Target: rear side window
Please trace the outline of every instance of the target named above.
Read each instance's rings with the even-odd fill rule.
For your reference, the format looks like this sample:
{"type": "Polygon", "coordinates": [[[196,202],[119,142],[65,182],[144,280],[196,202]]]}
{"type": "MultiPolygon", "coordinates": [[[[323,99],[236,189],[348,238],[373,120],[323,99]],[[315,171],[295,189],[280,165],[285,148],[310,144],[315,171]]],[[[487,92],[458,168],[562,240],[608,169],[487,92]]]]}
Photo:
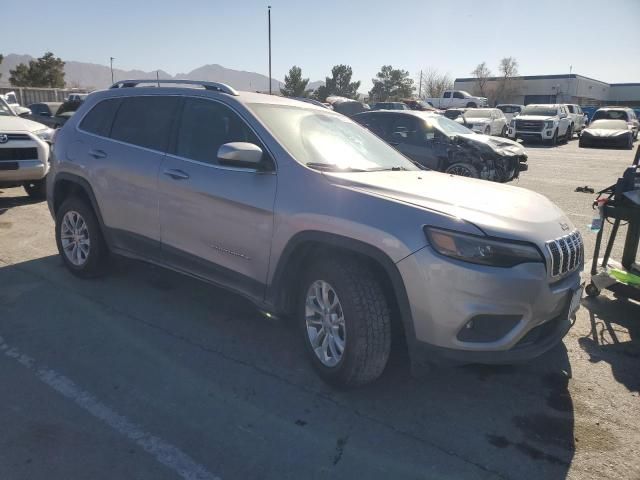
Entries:
{"type": "Polygon", "coordinates": [[[121,101],[119,98],[115,98],[102,101],[95,105],[89,113],[85,116],[80,124],[80,129],[93,134],[101,136],[108,137],[109,135],[115,114],[121,101]]]}
{"type": "Polygon", "coordinates": [[[232,142],[247,142],[261,146],[257,138],[240,117],[227,107],[216,102],[202,99],[188,98],[185,102],[178,133],[176,148],[176,155],[186,158],[213,164],[219,164],[217,154],[221,145],[232,142]]]}
{"type": "Polygon", "coordinates": [[[573,105],[567,105],[567,108],[570,113],[576,113],[574,109],[573,105]]]}
{"type": "Polygon", "coordinates": [[[138,146],[160,151],[166,151],[173,121],[175,117],[179,100],[178,97],[146,96],[124,98],[117,112],[111,132],[111,138],[138,146]]]}
{"type": "Polygon", "coordinates": [[[451,96],[451,92],[445,92],[444,94],[444,98],[450,98],[451,96]]]}

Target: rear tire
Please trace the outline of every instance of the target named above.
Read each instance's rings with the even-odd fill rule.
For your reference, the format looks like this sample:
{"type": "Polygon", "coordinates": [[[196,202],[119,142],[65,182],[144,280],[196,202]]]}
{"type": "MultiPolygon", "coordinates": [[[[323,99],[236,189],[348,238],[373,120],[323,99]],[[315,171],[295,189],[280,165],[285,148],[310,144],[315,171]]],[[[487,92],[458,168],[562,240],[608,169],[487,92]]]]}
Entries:
{"type": "Polygon", "coordinates": [[[474,102],[470,102],[466,104],[466,107],[469,108],[477,108],[477,104],[474,102]]]}
{"type": "Polygon", "coordinates": [[[489,136],[490,134],[491,136],[491,130],[490,126],[486,126],[484,130],[484,134],[489,136]]]}
{"type": "Polygon", "coordinates": [[[322,261],[318,260],[305,269],[301,281],[296,311],[303,340],[312,365],[321,378],[331,385],[344,388],[360,386],[373,381],[381,375],[387,363],[391,347],[391,329],[390,312],[383,288],[371,269],[363,262],[347,257],[330,257],[322,261]],[[328,336],[325,332],[325,328],[332,333],[328,336]]]}
{"type": "Polygon", "coordinates": [[[629,141],[627,146],[625,147],[630,150],[634,149],[633,148],[634,139],[633,141],[633,135],[630,135],[629,137],[629,141]]]}
{"type": "Polygon", "coordinates": [[[457,162],[452,164],[446,169],[444,173],[466,177],[473,178],[480,178],[478,170],[475,166],[465,162],[457,162]]]}
{"type": "Polygon", "coordinates": [[[103,273],[108,255],[108,249],[103,237],[98,220],[91,206],[81,198],[73,196],[66,199],[59,208],[56,214],[55,236],[59,253],[65,265],[74,275],[84,278],[96,277],[103,273]]]}
{"type": "Polygon", "coordinates": [[[24,183],[23,187],[25,191],[29,197],[35,200],[44,200],[46,197],[46,178],[35,181],[29,181],[24,183]]]}

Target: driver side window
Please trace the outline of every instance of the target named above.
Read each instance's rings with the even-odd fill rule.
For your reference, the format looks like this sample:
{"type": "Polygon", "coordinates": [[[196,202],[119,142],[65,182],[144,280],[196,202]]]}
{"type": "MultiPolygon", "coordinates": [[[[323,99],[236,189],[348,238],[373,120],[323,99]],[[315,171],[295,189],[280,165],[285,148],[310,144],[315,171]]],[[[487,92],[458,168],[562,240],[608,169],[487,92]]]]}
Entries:
{"type": "Polygon", "coordinates": [[[395,143],[417,145],[423,145],[424,141],[419,134],[419,120],[411,115],[402,115],[394,118],[391,125],[391,141],[395,143]]]}
{"type": "Polygon", "coordinates": [[[227,107],[217,102],[202,99],[188,98],[185,101],[177,137],[175,153],[178,156],[215,165],[220,165],[216,154],[221,145],[232,142],[249,142],[260,146],[258,139],[237,114],[227,107]]]}
{"type": "Polygon", "coordinates": [[[453,94],[453,98],[459,99],[463,99],[465,97],[461,94],[463,93],[458,92],[454,92],[453,94]]]}

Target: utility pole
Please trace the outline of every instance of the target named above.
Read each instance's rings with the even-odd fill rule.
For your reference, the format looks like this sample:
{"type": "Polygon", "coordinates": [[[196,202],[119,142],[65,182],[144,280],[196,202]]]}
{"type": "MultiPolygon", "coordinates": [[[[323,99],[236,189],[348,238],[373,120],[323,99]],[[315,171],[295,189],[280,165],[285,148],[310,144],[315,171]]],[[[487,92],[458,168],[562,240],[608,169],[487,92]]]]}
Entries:
{"type": "Polygon", "coordinates": [[[269,95],[273,94],[272,93],[272,81],[271,58],[271,7],[269,4],[268,9],[268,46],[269,68],[269,95]]]}
{"type": "Polygon", "coordinates": [[[114,82],[113,63],[114,58],[115,57],[110,57],[110,65],[111,75],[111,79],[112,85],[114,82]]]}
{"type": "Polygon", "coordinates": [[[159,72],[160,71],[156,70],[156,76],[157,82],[157,86],[160,87],[159,80],[159,72]]]}
{"type": "Polygon", "coordinates": [[[418,99],[421,99],[422,80],[422,77],[423,73],[421,69],[420,72],[419,90],[418,99]]]}

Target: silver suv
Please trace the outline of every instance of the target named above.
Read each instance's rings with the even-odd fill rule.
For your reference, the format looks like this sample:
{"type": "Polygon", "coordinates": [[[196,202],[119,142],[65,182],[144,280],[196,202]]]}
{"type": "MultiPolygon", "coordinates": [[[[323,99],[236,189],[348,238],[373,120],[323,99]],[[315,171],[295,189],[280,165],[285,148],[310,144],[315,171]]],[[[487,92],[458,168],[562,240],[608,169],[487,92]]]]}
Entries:
{"type": "Polygon", "coordinates": [[[266,313],[294,318],[315,370],[328,382],[343,386],[361,385],[379,377],[390,354],[392,331],[404,336],[414,366],[443,357],[464,362],[516,362],[538,356],[563,339],[581,299],[582,239],[563,212],[546,198],[528,190],[420,169],[411,161],[364,128],[341,114],[295,100],[235,90],[218,83],[168,81],[162,89],[143,86],[154,81],[121,81],[108,90],[92,94],[57,134],[48,181],[48,204],[56,223],[56,240],[62,260],[75,275],[87,277],[102,273],[110,253],[141,259],[223,286],[248,298],[266,313]]]}

